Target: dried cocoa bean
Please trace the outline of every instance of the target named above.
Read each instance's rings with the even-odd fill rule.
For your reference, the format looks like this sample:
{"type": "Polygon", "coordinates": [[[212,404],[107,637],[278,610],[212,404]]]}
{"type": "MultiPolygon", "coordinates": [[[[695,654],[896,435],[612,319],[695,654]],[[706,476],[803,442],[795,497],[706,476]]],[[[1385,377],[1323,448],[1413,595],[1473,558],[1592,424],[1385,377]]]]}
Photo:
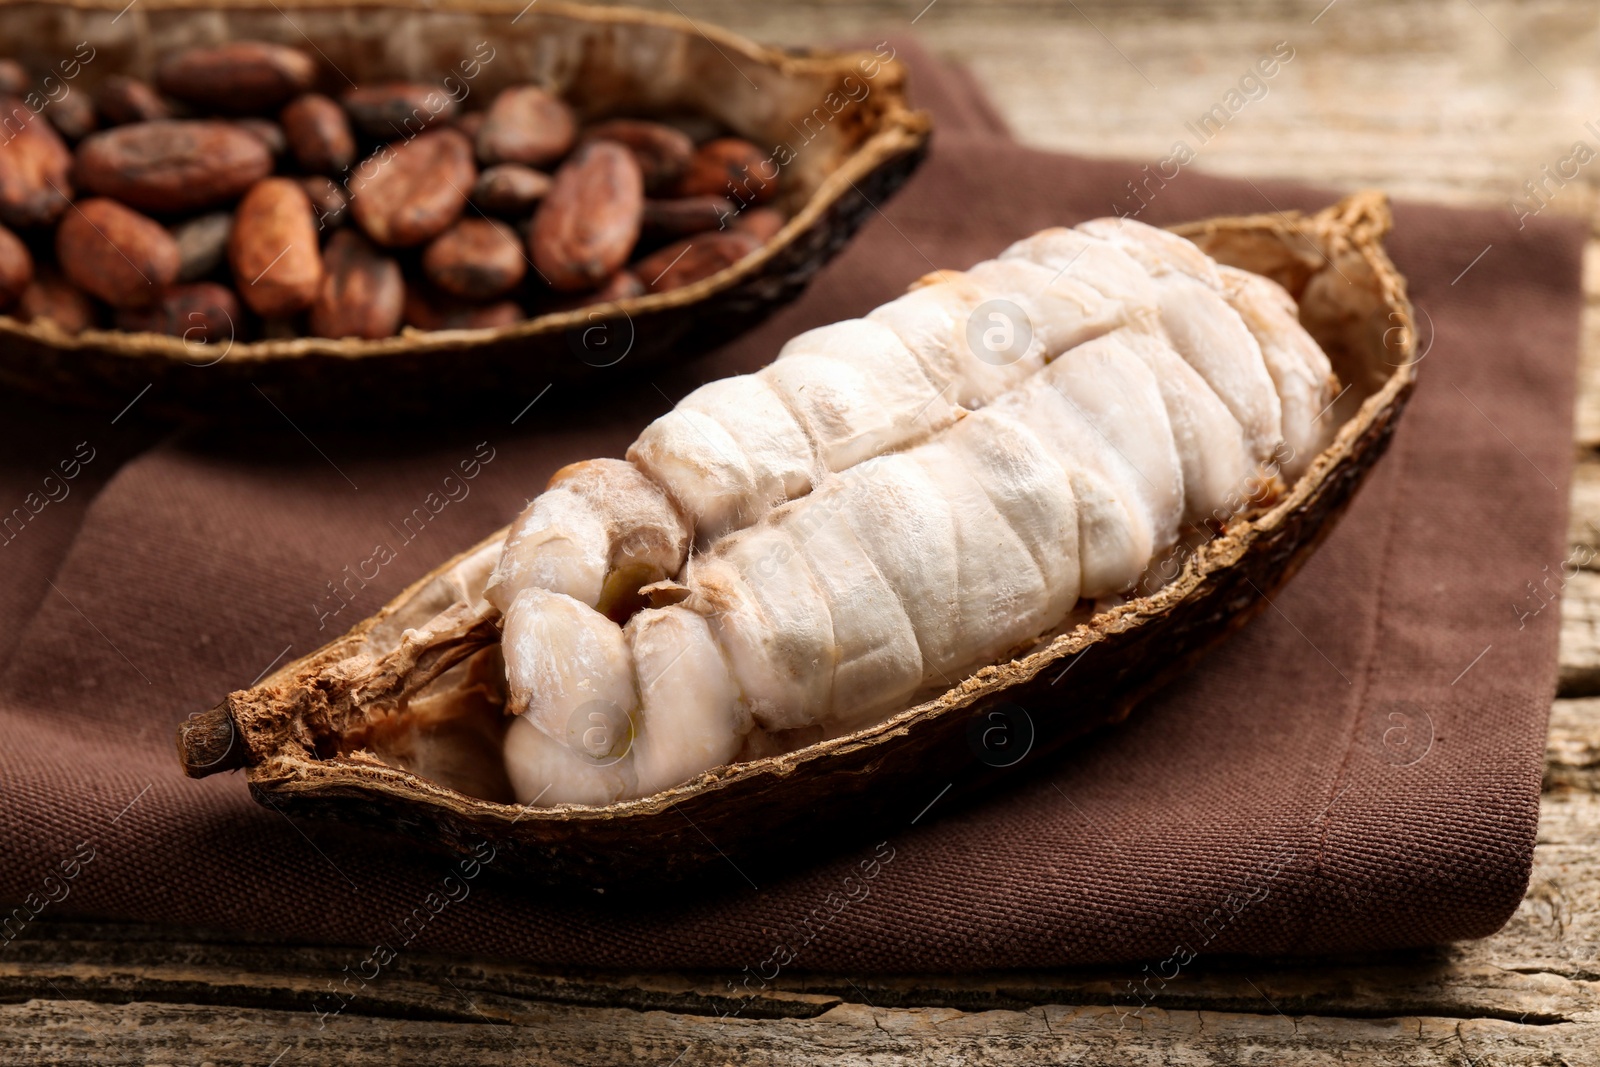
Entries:
{"type": "Polygon", "coordinates": [[[286,105],[280,115],[280,122],[294,157],[302,168],[312,173],[332,176],[342,174],[356,161],[356,144],[347,115],[335,100],[322,94],[305,94],[286,105]]]}
{"type": "Polygon", "coordinates": [[[734,220],[736,206],[723,197],[705,195],[661,200],[646,200],[643,208],[642,225],[645,232],[660,236],[676,237],[725,228],[734,220]]]}
{"type": "Polygon", "coordinates": [[[68,142],[76,144],[99,127],[98,118],[93,103],[85,93],[69,91],[66,95],[50,104],[43,112],[55,130],[68,142]]]}
{"type": "Polygon", "coordinates": [[[20,296],[32,281],[34,276],[33,259],[26,245],[10,230],[0,225],[0,310],[10,307],[20,296]]]}
{"type": "Polygon", "coordinates": [[[449,329],[487,329],[506,327],[526,318],[521,307],[513,301],[504,300],[488,304],[473,304],[416,286],[407,286],[404,308],[404,320],[407,326],[426,331],[449,329]]]}
{"type": "Polygon", "coordinates": [[[243,114],[264,112],[277,108],[299,93],[307,91],[315,81],[316,64],[310,55],[296,48],[260,41],[236,41],[212,47],[193,48],[175,54],[161,64],[156,81],[162,91],[181,100],[203,105],[208,109],[243,114]]]}
{"type": "Polygon", "coordinates": [[[457,101],[440,88],[427,84],[402,82],[355,88],[342,95],[341,102],[356,128],[369,137],[381,141],[394,141],[413,137],[432,126],[448,122],[456,115],[457,101]]]}
{"type": "Polygon", "coordinates": [[[528,242],[533,262],[543,279],[559,292],[597,288],[625,263],[639,237],[643,204],[643,183],[639,167],[630,151],[615,142],[599,140],[580,148],[555,174],[551,189],[536,212],[528,242]]]}
{"type": "Polygon", "coordinates": [[[111,75],[105,79],[94,95],[99,114],[110,124],[119,125],[173,118],[172,109],[150,84],[139,79],[123,75],[111,75]]]}
{"type": "Polygon", "coordinates": [[[320,229],[334,229],[342,225],[348,215],[349,199],[342,186],[328,178],[319,175],[299,179],[310,200],[320,229]]]}
{"type": "Polygon", "coordinates": [[[393,336],[401,327],[406,295],[400,265],[392,258],[383,254],[356,230],[343,230],[333,236],[325,252],[325,276],[308,318],[312,335],[333,338],[356,337],[366,339],[378,339],[393,336]]]}
{"type": "Polygon", "coordinates": [[[96,309],[89,296],[53,271],[41,271],[24,291],[11,314],[24,323],[48,322],[67,334],[75,335],[96,325],[96,309]]]}
{"type": "Polygon", "coordinates": [[[737,262],[761,246],[761,242],[752,234],[736,230],[729,230],[696,235],[658,250],[633,265],[632,269],[652,293],[660,293],[684,287],[704,279],[737,262]]]}
{"type": "Polygon", "coordinates": [[[524,279],[527,267],[521,240],[515,230],[499,220],[469,218],[461,221],[431,242],[424,253],[422,264],[425,276],[442,292],[471,300],[487,300],[508,293],[524,279]]]}
{"type": "Polygon", "coordinates": [[[64,217],[56,233],[56,259],[69,281],[116,308],[142,307],[153,303],[176,279],[180,263],[180,253],[173,237],[155,221],[111,199],[92,198],[78,202],[64,217]]]}
{"type": "Polygon", "coordinates": [[[318,244],[318,231],[309,198],[296,180],[288,178],[268,178],[254,185],[239,203],[229,246],[229,260],[236,285],[245,303],[259,315],[270,317],[291,315],[308,308],[316,298],[323,278],[323,266],[318,244]]]}
{"type": "Polygon", "coordinates": [[[595,292],[587,303],[598,303],[615,301],[645,295],[648,291],[642,280],[631,270],[622,270],[612,277],[608,282],[595,292]]]}
{"type": "Polygon", "coordinates": [[[548,165],[566,155],[572,148],[577,132],[576,120],[570,107],[558,98],[535,86],[519,86],[503,90],[489,107],[477,136],[477,156],[483,164],[516,163],[537,167],[548,165]]]}
{"type": "Polygon", "coordinates": [[[764,244],[777,234],[783,227],[787,221],[782,213],[772,208],[759,207],[747,209],[738,213],[733,220],[732,229],[751,234],[764,244]]]}
{"type": "Polygon", "coordinates": [[[460,217],[477,176],[470,142],[459,130],[444,128],[424,133],[409,141],[386,146],[361,164],[349,186],[353,216],[365,232],[380,245],[398,247],[420,244],[445,231],[460,217]]]}
{"type": "Polygon", "coordinates": [[[233,225],[233,215],[229,212],[217,212],[188,220],[174,227],[172,233],[179,249],[180,263],[178,278],[179,282],[196,282],[218,269],[226,258],[228,243],[233,225]]]}
{"type": "Polygon", "coordinates": [[[459,115],[454,121],[453,125],[475,143],[486,117],[484,112],[476,111],[459,115]]]}
{"type": "Polygon", "coordinates": [[[119,310],[114,318],[115,328],[126,331],[155,333],[178,337],[193,345],[224,344],[234,339],[241,316],[239,301],[231,289],[213,282],[174,285],[164,293],[156,303],[147,308],[119,310]]]}
{"type": "Polygon", "coordinates": [[[646,192],[652,196],[671,188],[687,170],[695,151],[694,143],[687,134],[673,127],[651,121],[628,119],[612,119],[590,127],[583,133],[582,142],[598,139],[613,140],[626,146],[633,154],[641,169],[646,192]]]}
{"type": "Polygon", "coordinates": [[[231,122],[174,120],[142,123],[102,131],[85,139],[77,149],[77,174],[80,185],[88,192],[111,197],[142,210],[175,214],[201,210],[233,200],[273,170],[272,154],[259,137],[231,122]]]}
{"type": "Polygon", "coordinates": [[[249,117],[236,120],[235,125],[256,137],[266,146],[269,152],[275,159],[284,155],[288,149],[286,134],[280,125],[272,120],[258,117],[249,117]]]}
{"type": "Polygon", "coordinates": [[[29,91],[30,80],[26,69],[14,59],[0,57],[0,95],[24,95],[29,91]]]}
{"type": "Polygon", "coordinates": [[[546,174],[521,164],[507,163],[488,167],[481,172],[471,195],[472,202],[485,213],[513,218],[525,217],[531,214],[537,204],[549,191],[552,179],[546,174]]]}
{"type": "Polygon", "coordinates": [[[53,224],[67,208],[72,192],[69,176],[72,166],[72,155],[54,129],[16,97],[0,97],[0,224],[21,228],[53,224]]]}
{"type": "Polygon", "coordinates": [[[743,205],[764,203],[776,195],[778,171],[776,163],[754,144],[741,139],[728,137],[710,141],[698,148],[677,187],[679,196],[720,195],[734,200],[743,205]]]}

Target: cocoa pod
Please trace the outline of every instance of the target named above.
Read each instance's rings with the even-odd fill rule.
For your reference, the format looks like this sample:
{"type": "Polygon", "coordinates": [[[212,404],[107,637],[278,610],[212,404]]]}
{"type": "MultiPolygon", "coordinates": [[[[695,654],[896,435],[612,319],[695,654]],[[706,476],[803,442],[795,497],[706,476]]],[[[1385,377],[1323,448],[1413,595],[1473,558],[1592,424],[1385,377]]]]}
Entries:
{"type": "Polygon", "coordinates": [[[149,308],[119,310],[113,318],[116,329],[132,332],[147,332],[179,337],[190,345],[225,344],[234,339],[241,316],[239,301],[232,290],[213,281],[172,286],[149,308]]]}
{"type": "Polygon", "coordinates": [[[320,176],[311,176],[300,179],[301,184],[310,199],[319,229],[333,229],[342,225],[348,215],[349,199],[342,186],[328,178],[320,176]]]}
{"type": "Polygon", "coordinates": [[[582,142],[598,139],[612,140],[622,144],[632,152],[641,169],[646,192],[652,196],[672,188],[688,168],[695,151],[694,142],[682,131],[662,123],[632,119],[612,119],[594,125],[583,131],[582,142]]]}
{"type": "Polygon", "coordinates": [[[233,225],[233,215],[227,211],[198,216],[173,227],[172,234],[179,248],[180,258],[178,282],[196,282],[217,270],[226,259],[228,243],[233,225]]]}
{"type": "Polygon", "coordinates": [[[155,221],[109,198],[91,198],[80,202],[64,216],[56,234],[56,258],[68,281],[116,308],[142,307],[153,303],[176,279],[180,264],[180,254],[175,239],[155,221]]]}
{"type": "Polygon", "coordinates": [[[282,156],[288,151],[288,142],[283,128],[274,120],[257,117],[247,117],[235,120],[235,125],[256,137],[264,144],[274,159],[282,156]]]}
{"type": "Polygon", "coordinates": [[[25,95],[29,88],[30,80],[26,69],[14,59],[0,57],[0,95],[25,95]]]}
{"type": "Polygon", "coordinates": [[[486,300],[503,295],[516,287],[526,275],[527,265],[519,235],[511,227],[497,220],[471,218],[464,219],[432,241],[424,252],[422,263],[424,274],[436,287],[445,293],[471,300],[486,300]]]}
{"type": "Polygon", "coordinates": [[[267,178],[253,186],[238,205],[229,245],[229,260],[236,285],[245,303],[260,316],[277,317],[294,314],[309,307],[318,295],[323,276],[323,266],[318,243],[318,231],[309,198],[296,180],[289,178],[267,178]]]}
{"type": "Polygon", "coordinates": [[[776,209],[763,207],[745,209],[735,216],[732,225],[733,229],[751,234],[764,244],[777,234],[787,222],[785,216],[776,209]]]}
{"type": "Polygon", "coordinates": [[[646,200],[643,208],[642,225],[644,231],[653,235],[675,237],[725,228],[732,223],[737,207],[722,196],[698,196],[659,200],[646,200]]]}
{"type": "Polygon", "coordinates": [[[95,93],[95,102],[99,113],[112,126],[173,118],[171,107],[148,82],[124,75],[112,75],[107,77],[95,93]]]}
{"type": "Polygon", "coordinates": [[[65,212],[73,191],[69,177],[72,166],[72,154],[52,126],[15,97],[2,97],[0,101],[0,224],[21,228],[53,224],[65,212]]]}
{"type": "Polygon", "coordinates": [[[470,142],[459,130],[444,128],[424,133],[408,141],[385,146],[361,164],[349,185],[352,215],[365,232],[380,245],[397,248],[421,243],[445,231],[460,217],[477,176],[470,142]]]}
{"type": "Polygon", "coordinates": [[[160,89],[169,95],[210,109],[240,114],[259,113],[275,109],[312,86],[317,70],[313,58],[301,49],[260,41],[235,41],[216,46],[192,48],[172,55],[162,63],[155,78],[160,89]]]}
{"type": "Polygon", "coordinates": [[[356,128],[367,136],[380,141],[395,141],[411,138],[432,126],[449,122],[457,112],[457,101],[435,85],[398,82],[348,90],[341,98],[341,102],[356,128]]]}
{"type": "Polygon", "coordinates": [[[524,319],[526,315],[518,304],[507,299],[488,304],[474,304],[424,289],[418,286],[407,286],[404,307],[404,319],[406,326],[427,331],[450,329],[485,329],[506,327],[524,319]]]}
{"type": "Polygon", "coordinates": [[[552,186],[535,215],[528,242],[534,265],[548,285],[561,292],[596,288],[623,266],[638,240],[643,206],[643,183],[638,164],[629,150],[614,142],[599,139],[578,150],[554,175],[552,186]]]}
{"type": "Polygon", "coordinates": [[[97,316],[95,306],[86,294],[53,271],[41,271],[24,291],[12,311],[13,316],[25,323],[50,322],[67,334],[75,335],[96,325],[97,316]]]}
{"type": "Polygon", "coordinates": [[[481,172],[471,194],[472,202],[485,213],[518,219],[530,215],[538,203],[549,191],[552,181],[547,174],[521,164],[506,163],[488,167],[481,172]]]}
{"type": "Polygon", "coordinates": [[[22,294],[34,278],[34,266],[32,256],[25,244],[10,230],[0,225],[0,310],[10,307],[22,294]]]}
{"type": "Polygon", "coordinates": [[[356,230],[342,230],[332,237],[324,253],[325,276],[309,317],[310,334],[320,337],[378,339],[393,336],[401,327],[405,301],[405,285],[399,264],[392,258],[383,254],[356,230]]]}
{"type": "Polygon", "coordinates": [[[535,86],[528,85],[504,89],[488,108],[476,139],[478,158],[483,164],[516,163],[537,167],[548,165],[566,155],[573,146],[577,131],[576,119],[570,107],[557,97],[535,86]]]}
{"type": "Polygon", "coordinates": [[[348,169],[356,160],[356,144],[349,120],[343,108],[330,97],[315,93],[299,96],[283,108],[279,119],[291,150],[300,167],[314,174],[337,175],[348,169]]]}
{"type": "Polygon", "coordinates": [[[176,214],[202,210],[234,199],[273,171],[272,155],[260,138],[230,121],[168,120],[117,127],[91,135],[78,146],[76,175],[80,184],[87,192],[108,196],[145,211],[176,214]]]}
{"type": "Polygon", "coordinates": [[[665,292],[698,282],[737,262],[760,247],[761,243],[754,235],[736,229],[695,235],[661,249],[633,264],[632,268],[651,293],[665,292]]]}
{"type": "Polygon", "coordinates": [[[777,192],[778,169],[776,163],[754,144],[738,138],[725,137],[709,141],[697,149],[676,190],[678,196],[721,195],[743,204],[760,204],[770,200],[777,192]]]}

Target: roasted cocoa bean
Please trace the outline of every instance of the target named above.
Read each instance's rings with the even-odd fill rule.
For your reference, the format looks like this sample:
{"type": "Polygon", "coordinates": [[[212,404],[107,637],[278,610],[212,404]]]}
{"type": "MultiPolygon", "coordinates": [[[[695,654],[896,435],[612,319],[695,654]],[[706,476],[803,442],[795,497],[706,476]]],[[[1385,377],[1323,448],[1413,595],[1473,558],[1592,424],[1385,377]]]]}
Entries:
{"type": "Polygon", "coordinates": [[[485,213],[512,218],[521,218],[530,215],[538,203],[549,191],[552,179],[546,174],[521,164],[507,163],[488,167],[481,172],[471,195],[472,202],[485,213]]]}
{"type": "Polygon", "coordinates": [[[508,293],[522,281],[526,273],[527,264],[521,240],[515,230],[501,221],[468,217],[429,243],[421,261],[425,275],[440,291],[470,300],[483,301],[508,293]]]}
{"type": "Polygon", "coordinates": [[[555,174],[551,189],[535,214],[528,242],[534,265],[544,280],[557,291],[573,291],[596,288],[623,266],[638,240],[643,206],[643,180],[638,165],[630,151],[613,141],[599,140],[583,146],[555,174]]]}
{"type": "Polygon", "coordinates": [[[457,112],[457,101],[437,86],[420,83],[406,83],[400,82],[351,89],[342,95],[341,102],[356,128],[368,137],[381,141],[396,141],[411,138],[432,126],[449,122],[457,112]]]}
{"type": "Polygon", "coordinates": [[[268,178],[254,185],[239,203],[229,244],[229,260],[235,283],[244,302],[258,314],[267,317],[292,315],[309,307],[318,295],[323,276],[323,266],[318,243],[318,231],[309,198],[296,180],[289,178],[268,178]]]}
{"type": "Polygon", "coordinates": [[[781,230],[787,221],[782,213],[773,208],[759,207],[742,210],[734,217],[731,228],[743,232],[750,233],[762,243],[767,242],[781,230]]]}
{"type": "Polygon", "coordinates": [[[73,190],[69,177],[72,167],[72,154],[53,127],[17,97],[2,97],[0,101],[0,224],[19,228],[50,225],[67,209],[73,190]]]}
{"type": "Polygon", "coordinates": [[[340,227],[348,217],[349,199],[342,186],[328,178],[320,176],[312,176],[300,179],[303,188],[310,199],[319,229],[334,229],[340,227]]]}
{"type": "Polygon", "coordinates": [[[201,210],[231,201],[273,171],[272,153],[258,136],[232,122],[175,120],[142,123],[110,129],[87,137],[78,147],[76,173],[80,184],[87,192],[112,197],[141,210],[177,214],[201,210]]]}
{"type": "Polygon", "coordinates": [[[399,263],[382,253],[357,231],[343,230],[333,236],[324,252],[325,276],[308,318],[312,335],[333,338],[351,337],[377,339],[393,336],[400,330],[405,304],[405,286],[399,263]]]}
{"type": "Polygon", "coordinates": [[[524,319],[526,315],[518,304],[508,299],[488,304],[473,304],[410,284],[406,292],[404,308],[404,320],[407,326],[420,330],[467,329],[488,329],[505,327],[524,319]]]}
{"type": "Polygon", "coordinates": [[[95,102],[99,113],[111,126],[173,118],[171,107],[148,82],[123,75],[110,75],[95,92],[95,102]]]}
{"type": "Polygon", "coordinates": [[[181,100],[205,106],[209,110],[246,114],[271,111],[312,86],[317,68],[310,54],[293,47],[258,41],[235,41],[216,46],[187,49],[166,59],[158,70],[156,82],[162,91],[181,100]]]}
{"type": "Polygon", "coordinates": [[[241,315],[239,301],[232,290],[213,281],[174,285],[164,293],[156,303],[147,308],[121,310],[113,317],[116,328],[124,331],[158,333],[182,338],[189,345],[226,344],[235,338],[241,315]]]}
{"type": "Polygon", "coordinates": [[[279,119],[294,157],[303,169],[312,173],[332,176],[342,174],[356,161],[356,143],[347,115],[337,102],[328,96],[313,93],[300,96],[283,108],[279,119]]]}
{"type": "Polygon", "coordinates": [[[713,140],[698,147],[676,190],[679,196],[720,195],[744,205],[765,203],[777,193],[778,166],[760,148],[745,140],[729,137],[713,140]]]}
{"type": "Polygon", "coordinates": [[[519,86],[504,90],[496,97],[487,111],[477,137],[477,156],[484,165],[510,162],[539,167],[555,162],[571,150],[577,133],[577,124],[571,108],[558,98],[535,86],[519,86]]]}
{"type": "Polygon", "coordinates": [[[737,262],[761,246],[761,242],[752,234],[736,230],[729,230],[696,235],[663,248],[642,259],[631,268],[652,293],[666,292],[698,282],[737,262]]]}
{"type": "Polygon", "coordinates": [[[695,152],[694,144],[687,134],[673,127],[650,121],[630,119],[611,119],[587,128],[582,135],[582,142],[598,139],[613,140],[626,146],[633,154],[640,167],[647,193],[653,196],[670,189],[685,173],[695,152]]]}
{"type": "Polygon", "coordinates": [[[453,125],[475,143],[486,117],[484,112],[476,111],[459,115],[454,121],[453,125]]]}
{"type": "Polygon", "coordinates": [[[26,69],[14,59],[0,57],[0,95],[10,95],[23,96],[29,91],[30,79],[26,69]]]}
{"type": "Polygon", "coordinates": [[[32,281],[34,276],[34,266],[32,257],[26,245],[10,230],[0,225],[0,311],[8,308],[17,300],[32,281]]]}
{"type": "Polygon", "coordinates": [[[116,308],[150,306],[176,279],[180,264],[180,254],[175,239],[154,220],[108,198],[92,198],[78,202],[63,218],[56,232],[56,260],[69,281],[116,308]]]}
{"type": "Polygon", "coordinates": [[[180,264],[178,278],[179,282],[196,282],[217,270],[226,259],[228,243],[233,224],[233,215],[229,212],[218,212],[197,217],[173,227],[172,232],[180,253],[180,264]]]}
{"type": "Polygon", "coordinates": [[[695,196],[671,199],[645,201],[642,217],[642,225],[645,232],[658,236],[675,237],[726,228],[732,223],[736,209],[732,202],[720,196],[695,196]]]}
{"type": "Polygon", "coordinates": [[[98,117],[93,103],[84,92],[70,92],[48,106],[44,113],[53,127],[67,142],[75,144],[99,128],[98,117]]]}
{"type": "Polygon", "coordinates": [[[235,120],[235,125],[256,137],[264,144],[275,159],[286,154],[288,147],[286,135],[282,127],[273,120],[257,117],[247,117],[235,120]]]}
{"type": "Polygon", "coordinates": [[[615,301],[644,295],[649,291],[642,281],[632,270],[621,270],[604,285],[594,293],[587,303],[598,303],[615,301]]]}
{"type": "Polygon", "coordinates": [[[13,316],[25,323],[50,323],[67,334],[75,335],[96,325],[97,312],[89,296],[53,271],[41,271],[24,291],[12,311],[13,316]]]}
{"type": "Polygon", "coordinates": [[[450,227],[460,217],[477,176],[470,143],[459,130],[444,128],[424,133],[408,141],[385,146],[358,166],[349,187],[352,213],[359,226],[377,243],[388,247],[412,246],[429,240],[450,227]]]}

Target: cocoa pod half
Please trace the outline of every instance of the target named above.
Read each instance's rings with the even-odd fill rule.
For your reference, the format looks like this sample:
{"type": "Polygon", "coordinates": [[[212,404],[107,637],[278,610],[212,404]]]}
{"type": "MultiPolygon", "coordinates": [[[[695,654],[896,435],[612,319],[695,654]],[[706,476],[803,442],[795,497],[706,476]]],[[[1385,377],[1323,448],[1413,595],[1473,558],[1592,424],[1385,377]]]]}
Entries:
{"type": "Polygon", "coordinates": [[[698,282],[737,262],[760,247],[761,243],[753,234],[737,230],[729,230],[695,235],[665,247],[640,260],[631,268],[652,294],[665,292],[698,282]]]}
{"type": "Polygon", "coordinates": [[[643,183],[640,169],[631,152],[616,142],[600,140],[581,147],[555,174],[552,187],[535,214],[528,240],[533,262],[543,279],[557,291],[573,291],[596,288],[623,266],[638,240],[643,208],[643,183]]]}
{"type": "Polygon", "coordinates": [[[254,185],[239,203],[229,244],[229,260],[236,285],[245,303],[258,314],[268,318],[290,315],[308,308],[316,298],[323,279],[323,265],[318,243],[318,231],[309,198],[296,180],[289,178],[268,178],[254,185]]]}
{"type": "Polygon", "coordinates": [[[50,322],[65,333],[75,335],[96,325],[96,310],[89,296],[53,271],[41,271],[24,291],[12,311],[13,316],[25,323],[50,322]]]}
{"type": "Polygon", "coordinates": [[[139,123],[110,129],[88,136],[78,147],[76,172],[80,185],[88,192],[113,198],[145,211],[175,214],[201,210],[233,200],[273,170],[272,153],[259,137],[231,122],[177,120],[139,123]]]}
{"type": "Polygon", "coordinates": [[[95,103],[99,112],[110,124],[118,125],[172,118],[172,109],[150,84],[139,79],[123,75],[110,75],[95,92],[95,103]]]}
{"type": "Polygon", "coordinates": [[[34,276],[34,266],[32,257],[26,245],[10,230],[0,225],[0,310],[8,308],[17,300],[32,281],[34,276]]]}
{"type": "Polygon", "coordinates": [[[558,160],[571,150],[577,133],[576,120],[570,107],[558,98],[534,85],[506,88],[494,100],[486,113],[476,138],[478,158],[486,165],[501,163],[518,163],[535,167],[545,166],[558,160]]]}
{"type": "Polygon", "coordinates": [[[423,243],[448,229],[461,215],[477,176],[470,143],[463,133],[450,127],[427,132],[405,142],[385,146],[357,167],[356,175],[349,184],[352,215],[368,236],[382,246],[401,247],[423,243]]]}
{"type": "Polygon", "coordinates": [[[514,229],[500,221],[478,218],[462,220],[430,243],[424,253],[422,263],[425,276],[442,292],[471,300],[486,300],[503,295],[516,287],[526,275],[527,265],[521,239],[514,229]]]}
{"type": "Polygon", "coordinates": [[[357,147],[346,112],[331,97],[312,93],[298,97],[283,108],[279,118],[293,156],[302,168],[312,173],[331,176],[341,174],[355,162],[357,147]]]}
{"type": "Polygon", "coordinates": [[[53,127],[17,97],[0,97],[0,224],[19,228],[50,225],[60,218],[68,206],[73,190],[70,178],[72,154],[53,127]]]}
{"type": "Polygon", "coordinates": [[[457,113],[457,101],[435,85],[398,82],[351,89],[342,95],[341,101],[352,122],[365,135],[379,141],[395,141],[413,137],[430,127],[447,122],[457,113]]]}
{"type": "Polygon", "coordinates": [[[173,55],[160,65],[156,81],[161,90],[174,97],[215,110],[241,114],[259,113],[274,109],[312,86],[317,70],[313,58],[301,49],[260,41],[235,41],[212,47],[191,48],[173,55]]]}
{"type": "Polygon", "coordinates": [[[111,199],[92,198],[78,202],[64,217],[56,233],[56,259],[67,279],[83,290],[117,308],[143,307],[153,303],[176,279],[180,265],[180,253],[175,239],[157,222],[111,199]]]}
{"type": "Polygon", "coordinates": [[[405,285],[399,264],[392,258],[383,254],[357,231],[347,229],[334,234],[325,251],[325,274],[318,296],[311,309],[309,319],[310,333],[320,337],[378,339],[393,336],[401,327],[406,295],[405,285]]]}
{"type": "Polygon", "coordinates": [[[190,345],[225,344],[234,339],[241,316],[239,301],[232,290],[213,281],[172,286],[149,308],[120,310],[113,320],[117,329],[133,332],[147,332],[179,337],[190,345]]]}
{"type": "Polygon", "coordinates": [[[742,204],[758,204],[767,202],[777,193],[778,170],[776,163],[754,144],[738,138],[727,137],[710,141],[698,148],[677,188],[677,196],[724,195],[742,204]]]}
{"type": "Polygon", "coordinates": [[[512,218],[521,218],[530,215],[538,203],[548,192],[551,186],[551,178],[547,174],[521,164],[507,163],[488,167],[481,172],[471,194],[471,201],[485,213],[512,218]]]}
{"type": "Polygon", "coordinates": [[[407,287],[404,308],[404,320],[407,326],[424,331],[451,329],[483,329],[506,327],[527,317],[522,308],[513,301],[503,300],[488,304],[470,303],[413,285],[407,287]]]}
{"type": "Polygon", "coordinates": [[[591,126],[582,134],[582,142],[598,139],[613,140],[626,146],[633,154],[640,167],[647,195],[656,195],[673,187],[687,170],[695,152],[694,142],[683,131],[661,123],[631,119],[612,119],[591,126]]]}

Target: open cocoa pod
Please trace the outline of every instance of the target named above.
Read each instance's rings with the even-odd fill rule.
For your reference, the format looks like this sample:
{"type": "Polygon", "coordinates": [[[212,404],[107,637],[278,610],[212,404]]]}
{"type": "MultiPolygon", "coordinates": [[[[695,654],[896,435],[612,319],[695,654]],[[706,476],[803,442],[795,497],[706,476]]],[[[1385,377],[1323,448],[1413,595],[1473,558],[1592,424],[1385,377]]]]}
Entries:
{"type": "Polygon", "coordinates": [[[1157,591],[1073,620],[970,674],[945,692],[872,725],[789,752],[719,767],[656,795],[602,806],[519,807],[481,768],[499,749],[505,718],[498,614],[481,599],[506,530],[450,560],[344,636],[185,724],[177,740],[185,771],[194,777],[241,767],[256,797],[289,814],[326,815],[412,835],[429,846],[464,852],[473,841],[489,840],[505,865],[539,882],[603,886],[687,876],[711,863],[766,864],[777,854],[796,856],[806,841],[842,841],[904,823],[943,788],[978,789],[1022,755],[1034,760],[1094,727],[1125,717],[1135,704],[1251,618],[1329,533],[1389,440],[1415,383],[1416,335],[1403,280],[1380,246],[1391,220],[1383,196],[1366,192],[1310,216],[1282,214],[1216,219],[1177,228],[1218,261],[1269,276],[1295,296],[1302,324],[1326,352],[1345,389],[1330,407],[1338,428],[1330,445],[1274,501],[1236,516],[1184,554],[1176,577],[1157,591]],[[420,730],[452,731],[450,760],[422,757],[407,744],[420,730]],[[1012,750],[973,743],[992,725],[1015,731],[1012,750]],[[472,780],[477,796],[452,789],[472,780]]]}
{"type": "Polygon", "coordinates": [[[52,101],[65,90],[91,100],[108,77],[156,80],[163,58],[195,46],[251,41],[293,46],[319,63],[317,90],[329,95],[401,82],[440,84],[478,109],[508,87],[538,85],[566,99],[585,128],[620,115],[704,126],[703,135],[735,134],[767,151],[777,175],[775,197],[762,206],[780,210],[787,223],[754,253],[678,290],[609,299],[605,288],[581,296],[605,302],[543,313],[531,302],[533,318],[484,328],[413,331],[377,340],[299,337],[291,326],[255,331],[266,340],[189,338],[91,328],[77,333],[0,314],[0,382],[63,400],[120,409],[139,395],[143,411],[279,417],[261,396],[293,416],[352,418],[466,412],[499,395],[523,404],[551,381],[627,372],[665,357],[684,358],[736,335],[794,296],[922,159],[929,131],[928,116],[906,105],[904,68],[889,51],[799,54],[758,45],[724,31],[668,14],[547,2],[531,6],[494,0],[392,0],[348,6],[305,0],[245,0],[241,3],[145,0],[130,12],[120,0],[0,0],[0,43],[25,44],[30,61],[51,65],[52,101]]]}

